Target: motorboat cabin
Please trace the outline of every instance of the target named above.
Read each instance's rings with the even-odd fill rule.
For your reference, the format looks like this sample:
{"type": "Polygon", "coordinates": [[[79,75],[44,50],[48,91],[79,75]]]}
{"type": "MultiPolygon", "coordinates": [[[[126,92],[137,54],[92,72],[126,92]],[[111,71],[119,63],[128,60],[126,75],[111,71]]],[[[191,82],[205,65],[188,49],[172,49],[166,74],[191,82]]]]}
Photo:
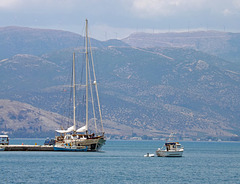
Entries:
{"type": "Polygon", "coordinates": [[[0,135],[0,145],[9,145],[9,139],[8,135],[0,135]]]}

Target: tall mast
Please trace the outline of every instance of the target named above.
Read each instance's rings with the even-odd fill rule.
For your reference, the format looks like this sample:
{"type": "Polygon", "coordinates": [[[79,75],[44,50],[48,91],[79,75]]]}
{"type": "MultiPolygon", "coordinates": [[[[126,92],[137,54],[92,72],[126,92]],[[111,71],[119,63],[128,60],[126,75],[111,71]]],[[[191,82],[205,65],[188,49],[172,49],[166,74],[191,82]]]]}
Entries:
{"type": "Polygon", "coordinates": [[[76,108],[75,95],[76,91],[75,76],[75,53],[73,53],[73,119],[74,127],[74,131],[76,131],[76,108]]]}
{"type": "Polygon", "coordinates": [[[88,21],[86,18],[86,128],[88,131],[88,21]]]}
{"type": "MultiPolygon", "coordinates": [[[[93,58],[91,48],[91,43],[89,38],[89,45],[91,56],[92,67],[94,80],[95,89],[96,89],[97,100],[99,112],[100,120],[102,128],[102,132],[104,132],[103,124],[102,120],[102,116],[101,112],[100,103],[99,97],[97,84],[95,72],[93,58]]],[[[96,120],[94,116],[95,121],[96,133],[97,131],[96,120]]]]}

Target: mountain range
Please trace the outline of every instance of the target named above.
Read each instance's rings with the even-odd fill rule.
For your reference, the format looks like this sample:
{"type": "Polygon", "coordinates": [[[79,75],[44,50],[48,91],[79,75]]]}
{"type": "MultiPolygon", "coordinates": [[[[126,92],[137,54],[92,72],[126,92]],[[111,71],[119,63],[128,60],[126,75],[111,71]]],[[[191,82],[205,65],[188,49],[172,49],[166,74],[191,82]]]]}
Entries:
{"type": "MultiPolygon", "coordinates": [[[[176,132],[179,137],[189,137],[193,139],[217,139],[232,140],[238,139],[240,132],[240,93],[240,68],[238,52],[240,48],[238,44],[239,34],[216,32],[211,31],[205,32],[200,32],[190,33],[171,33],[159,34],[136,33],[122,40],[111,40],[103,42],[91,39],[99,86],[105,131],[109,137],[126,136],[165,137],[171,132],[176,132]]],[[[55,128],[68,126],[59,117],[64,119],[69,89],[65,86],[70,84],[72,52],[81,53],[84,42],[84,38],[78,34],[56,30],[49,30],[15,27],[0,28],[0,71],[1,75],[0,86],[0,94],[2,99],[0,105],[3,110],[0,115],[0,130],[16,137],[21,137],[53,135],[55,128]],[[28,113],[24,114],[25,119],[20,115],[29,109],[28,113]],[[44,115],[46,121],[40,121],[44,115]],[[32,122],[31,129],[28,122],[32,122]]],[[[81,58],[79,53],[77,59],[81,58]]]]}
{"type": "Polygon", "coordinates": [[[221,58],[235,62],[239,64],[240,52],[240,33],[221,32],[217,31],[194,31],[190,32],[179,32],[157,33],[153,34],[147,33],[135,33],[124,39],[122,41],[134,47],[146,48],[149,47],[172,47],[189,48],[206,53],[217,56],[221,58]]]}

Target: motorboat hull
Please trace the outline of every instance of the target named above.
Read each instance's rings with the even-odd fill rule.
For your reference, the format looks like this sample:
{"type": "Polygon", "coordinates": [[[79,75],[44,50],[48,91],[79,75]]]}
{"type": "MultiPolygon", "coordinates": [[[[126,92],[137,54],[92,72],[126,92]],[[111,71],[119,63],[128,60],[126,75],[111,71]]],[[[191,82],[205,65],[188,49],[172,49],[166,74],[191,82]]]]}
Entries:
{"type": "Polygon", "coordinates": [[[157,150],[156,153],[157,156],[160,157],[182,157],[183,153],[183,150],[181,151],[169,150],[171,151],[163,150],[157,150]]]}

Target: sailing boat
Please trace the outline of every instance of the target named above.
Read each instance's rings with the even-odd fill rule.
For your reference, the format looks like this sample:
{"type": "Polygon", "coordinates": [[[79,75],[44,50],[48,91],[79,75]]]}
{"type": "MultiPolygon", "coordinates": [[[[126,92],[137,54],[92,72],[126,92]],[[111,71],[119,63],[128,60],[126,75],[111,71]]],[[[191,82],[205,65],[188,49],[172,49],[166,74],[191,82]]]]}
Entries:
{"type": "Polygon", "coordinates": [[[97,85],[95,72],[91,49],[90,40],[88,36],[88,20],[86,20],[86,41],[85,45],[86,67],[86,84],[82,85],[76,84],[75,73],[75,53],[73,53],[73,79],[72,83],[73,93],[73,125],[66,130],[55,130],[61,135],[55,137],[55,141],[54,150],[57,151],[99,151],[106,141],[104,134],[100,104],[97,85]],[[86,93],[85,98],[86,114],[85,121],[85,125],[77,129],[76,124],[76,87],[80,87],[84,86],[86,93]],[[89,134],[89,101],[92,101],[92,113],[94,117],[95,127],[95,133],[89,134]],[[95,89],[97,105],[99,112],[98,112],[101,124],[101,132],[98,132],[96,121],[96,112],[93,97],[93,88],[95,89]],[[89,53],[91,57],[91,60],[89,60],[89,53]],[[93,83],[91,79],[93,75],[93,83]],[[92,67],[90,70],[90,66],[92,67]]]}

